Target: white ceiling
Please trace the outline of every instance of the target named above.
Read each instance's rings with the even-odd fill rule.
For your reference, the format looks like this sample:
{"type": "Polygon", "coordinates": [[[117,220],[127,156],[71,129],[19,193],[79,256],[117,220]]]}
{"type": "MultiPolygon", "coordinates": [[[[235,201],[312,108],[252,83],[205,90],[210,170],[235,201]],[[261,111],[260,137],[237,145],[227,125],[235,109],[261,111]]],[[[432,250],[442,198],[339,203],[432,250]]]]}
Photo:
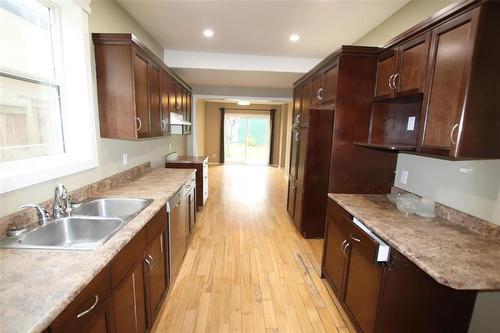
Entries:
{"type": "Polygon", "coordinates": [[[361,37],[406,4],[410,0],[350,0],[316,1],[310,0],[294,1],[280,0],[268,1],[262,0],[246,1],[228,0],[224,1],[117,0],[121,5],[165,50],[165,62],[177,72],[191,85],[206,86],[278,88],[291,89],[293,82],[323,58],[342,45],[352,44],[361,37]],[[216,34],[209,40],[201,34],[205,28],[212,28],[216,34]],[[293,33],[299,34],[302,38],[296,43],[289,42],[289,35],[293,33]]]}
{"type": "Polygon", "coordinates": [[[199,86],[206,86],[213,85],[217,86],[248,87],[286,88],[291,88],[294,82],[302,76],[302,73],[273,72],[253,71],[218,70],[209,69],[175,68],[175,71],[187,82],[192,85],[199,86]]]}
{"type": "Polygon", "coordinates": [[[351,44],[380,23],[409,1],[407,0],[349,0],[327,1],[179,1],[145,0],[117,0],[159,44],[166,49],[228,53],[299,57],[324,57],[343,44],[351,44]],[[205,28],[212,28],[216,35],[209,40],[201,34],[205,28]],[[291,43],[288,38],[291,33],[297,33],[302,37],[298,43],[291,43]]]}

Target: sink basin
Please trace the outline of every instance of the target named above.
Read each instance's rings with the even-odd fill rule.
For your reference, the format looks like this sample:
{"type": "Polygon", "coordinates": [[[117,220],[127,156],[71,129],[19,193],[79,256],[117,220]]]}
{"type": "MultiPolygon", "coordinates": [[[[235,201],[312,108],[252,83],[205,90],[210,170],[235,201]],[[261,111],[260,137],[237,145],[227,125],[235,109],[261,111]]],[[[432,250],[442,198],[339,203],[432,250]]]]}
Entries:
{"type": "Polygon", "coordinates": [[[124,221],[118,218],[73,217],[65,217],[37,228],[21,236],[14,239],[4,239],[1,245],[6,247],[25,248],[52,249],[78,249],[87,250],[94,249],[106,241],[123,226],[124,221]],[[8,242],[10,244],[3,244],[8,242]]]}
{"type": "Polygon", "coordinates": [[[38,227],[18,237],[8,237],[0,240],[0,248],[20,248],[43,249],[67,249],[90,250],[94,249],[105,242],[153,201],[150,199],[128,198],[89,198],[83,202],[73,206],[72,216],[59,219],[50,222],[43,226],[38,227]]]}
{"type": "Polygon", "coordinates": [[[73,215],[108,217],[128,217],[137,214],[149,205],[153,200],[148,199],[126,198],[96,198],[85,201],[81,204],[77,205],[73,208],[73,215]]]}

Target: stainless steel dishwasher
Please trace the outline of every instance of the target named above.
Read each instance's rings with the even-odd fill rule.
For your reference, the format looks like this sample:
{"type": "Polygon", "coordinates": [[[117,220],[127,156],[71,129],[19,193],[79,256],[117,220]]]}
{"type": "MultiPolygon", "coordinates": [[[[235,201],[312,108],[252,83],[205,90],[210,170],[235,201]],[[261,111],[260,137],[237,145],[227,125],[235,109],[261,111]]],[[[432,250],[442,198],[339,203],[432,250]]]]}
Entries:
{"type": "Polygon", "coordinates": [[[181,207],[183,188],[182,188],[175,194],[174,194],[167,204],[167,208],[169,225],[168,229],[169,233],[170,258],[169,262],[170,272],[170,285],[174,281],[178,274],[186,251],[186,236],[183,213],[181,207]]]}

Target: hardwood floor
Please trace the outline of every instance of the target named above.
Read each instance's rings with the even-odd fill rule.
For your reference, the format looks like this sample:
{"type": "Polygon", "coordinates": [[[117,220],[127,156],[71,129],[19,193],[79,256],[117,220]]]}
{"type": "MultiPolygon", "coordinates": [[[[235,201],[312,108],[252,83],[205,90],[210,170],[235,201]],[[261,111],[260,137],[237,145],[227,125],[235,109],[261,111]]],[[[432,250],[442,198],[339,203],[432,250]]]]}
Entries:
{"type": "Polygon", "coordinates": [[[180,273],[163,306],[154,332],[227,332],[231,331],[254,332],[346,332],[352,331],[333,300],[310,259],[310,255],[314,252],[296,231],[286,213],[286,181],[280,168],[229,165],[225,166],[213,166],[209,167],[210,195],[206,206],[198,215],[197,225],[180,273]]]}

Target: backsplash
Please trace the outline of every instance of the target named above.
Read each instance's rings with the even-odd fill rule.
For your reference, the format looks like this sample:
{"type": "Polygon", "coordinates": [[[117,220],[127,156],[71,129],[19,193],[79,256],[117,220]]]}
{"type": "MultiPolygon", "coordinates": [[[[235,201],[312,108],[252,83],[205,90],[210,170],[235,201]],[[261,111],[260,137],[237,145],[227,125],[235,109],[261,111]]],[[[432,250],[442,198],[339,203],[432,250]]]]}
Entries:
{"type": "MultiPolygon", "coordinates": [[[[435,207],[435,214],[440,217],[450,222],[460,224],[466,228],[482,235],[489,239],[496,240],[500,240],[500,227],[497,225],[482,219],[475,217],[463,212],[459,211],[455,209],[436,202],[435,207]]],[[[420,196],[412,192],[407,191],[403,189],[393,186],[390,193],[410,193],[420,196]]]]}
{"type": "MultiPolygon", "coordinates": [[[[151,167],[151,162],[147,162],[122,172],[96,182],[92,183],[70,192],[71,197],[73,202],[79,202],[93,196],[97,196],[98,194],[117,186],[123,183],[134,179],[150,171],[151,167]]],[[[0,238],[7,236],[7,231],[10,225],[15,225],[20,226],[35,223],[38,221],[38,216],[36,210],[31,208],[27,208],[1,218],[0,219],[0,238]]],[[[39,204],[48,211],[52,215],[53,198],[52,198],[39,204]]]]}

